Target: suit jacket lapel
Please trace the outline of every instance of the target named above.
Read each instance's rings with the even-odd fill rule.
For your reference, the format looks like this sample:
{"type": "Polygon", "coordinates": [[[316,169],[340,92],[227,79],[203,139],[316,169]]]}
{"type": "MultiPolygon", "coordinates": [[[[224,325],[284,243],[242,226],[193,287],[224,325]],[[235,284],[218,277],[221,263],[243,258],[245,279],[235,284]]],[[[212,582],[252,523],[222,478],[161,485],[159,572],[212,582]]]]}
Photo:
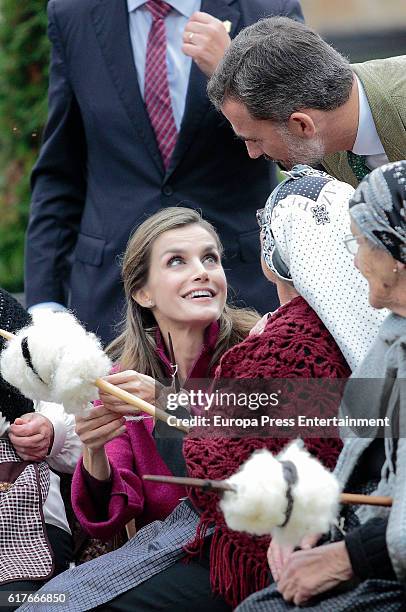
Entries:
{"type": "MultiPolygon", "coordinates": [[[[375,73],[371,61],[371,67],[368,62],[364,64],[357,64],[353,66],[355,72],[362,82],[371,110],[379,137],[389,161],[397,161],[405,158],[406,147],[406,134],[405,127],[398,112],[395,104],[385,86],[387,82],[381,73],[375,73]]],[[[395,78],[400,76],[394,72],[393,76],[390,72],[386,79],[395,78]]]]}
{"type": "Polygon", "coordinates": [[[163,174],[164,170],[161,156],[158,148],[153,130],[140,92],[130,39],[127,6],[126,0],[115,0],[113,4],[110,0],[95,0],[91,15],[97,38],[104,58],[120,98],[135,129],[145,143],[146,147],[157,166],[163,174]]]}
{"type": "MultiPolygon", "coordinates": [[[[206,94],[207,78],[193,61],[192,64],[187,93],[184,114],[176,146],[167,173],[167,177],[172,173],[183,157],[191,145],[201,124],[204,114],[208,111],[210,104],[206,94]]],[[[229,6],[233,0],[202,0],[201,11],[209,14],[223,21],[227,20],[231,22],[231,28],[230,35],[232,38],[235,34],[240,20],[240,13],[237,8],[229,6]]]]}
{"type": "MultiPolygon", "coordinates": [[[[395,72],[394,66],[393,73],[386,74],[391,68],[390,63],[386,66],[381,62],[373,61],[352,65],[352,68],[362,83],[367,97],[378,134],[387,156],[390,162],[404,159],[406,150],[406,130],[395,103],[386,87],[386,83],[399,77],[399,72],[395,72]]],[[[348,164],[346,153],[342,152],[326,156],[322,162],[327,171],[355,187],[359,184],[348,164]]]]}

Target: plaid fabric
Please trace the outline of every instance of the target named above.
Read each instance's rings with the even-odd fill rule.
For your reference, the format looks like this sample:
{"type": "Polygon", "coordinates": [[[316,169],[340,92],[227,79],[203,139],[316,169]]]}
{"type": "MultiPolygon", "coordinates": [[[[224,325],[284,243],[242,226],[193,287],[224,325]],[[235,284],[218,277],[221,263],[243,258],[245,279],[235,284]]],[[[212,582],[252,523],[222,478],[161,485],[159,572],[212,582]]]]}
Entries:
{"type": "Polygon", "coordinates": [[[10,478],[11,486],[3,481],[0,490],[0,583],[5,583],[10,581],[47,579],[53,572],[53,559],[45,533],[42,510],[42,506],[48,494],[50,484],[49,469],[45,462],[35,463],[22,462],[14,450],[8,438],[0,438],[0,468],[4,474],[11,472],[22,463],[26,464],[17,478],[10,478]]]}
{"type": "MultiPolygon", "coordinates": [[[[193,538],[198,524],[198,514],[182,501],[165,521],[155,521],[141,529],[135,536],[119,549],[67,571],[54,578],[38,591],[39,595],[50,592],[67,593],[68,601],[63,604],[63,612],[84,612],[110,601],[119,595],[133,588],[169,567],[186,555],[182,547],[193,538]]],[[[41,604],[41,612],[61,612],[61,605],[41,604]]],[[[36,604],[25,604],[18,610],[37,612],[36,604]]]]}
{"type": "Polygon", "coordinates": [[[236,608],[235,612],[289,612],[306,610],[312,612],[404,612],[406,608],[406,596],[405,585],[395,581],[375,580],[368,580],[362,582],[355,588],[345,593],[321,596],[316,603],[300,607],[285,602],[274,584],[269,587],[249,597],[236,608]]]}

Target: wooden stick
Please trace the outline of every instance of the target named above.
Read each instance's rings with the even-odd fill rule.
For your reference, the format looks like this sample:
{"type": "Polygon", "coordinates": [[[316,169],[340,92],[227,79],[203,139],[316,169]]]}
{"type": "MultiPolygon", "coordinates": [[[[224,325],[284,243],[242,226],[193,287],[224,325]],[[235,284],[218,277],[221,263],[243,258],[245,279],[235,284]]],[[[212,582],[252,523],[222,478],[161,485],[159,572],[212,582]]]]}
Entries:
{"type": "MultiPolygon", "coordinates": [[[[134,407],[138,410],[146,413],[168,424],[169,415],[164,411],[162,409],[158,408],[142,399],[109,383],[101,378],[97,378],[94,382],[94,385],[103,391],[116,397],[125,403],[134,407]]],[[[0,329],[0,335],[8,340],[15,338],[14,334],[5,330],[0,329]]],[[[172,426],[188,434],[189,430],[187,426],[181,424],[172,425],[172,426]]]]}
{"type": "Polygon", "coordinates": [[[389,507],[392,506],[392,498],[385,496],[373,496],[358,494],[346,493],[342,493],[340,497],[341,503],[349,504],[370,505],[389,507]]]}
{"type": "MultiPolygon", "coordinates": [[[[201,488],[205,490],[230,491],[237,491],[236,487],[222,480],[209,480],[193,478],[150,475],[144,475],[143,478],[148,481],[161,482],[168,484],[176,484],[193,487],[201,488]]],[[[392,498],[388,497],[371,496],[358,494],[344,493],[340,495],[340,502],[346,504],[372,505],[383,506],[392,506],[392,498]]]]}
{"type": "MultiPolygon", "coordinates": [[[[168,424],[169,415],[161,409],[124,390],[123,390],[100,378],[98,378],[93,382],[99,389],[116,397],[124,402],[124,403],[129,404],[142,411],[168,424]]],[[[177,424],[175,425],[170,425],[188,434],[189,429],[186,425],[177,424]]]]}
{"type": "Polygon", "coordinates": [[[143,479],[148,481],[165,483],[174,485],[176,484],[200,488],[207,490],[228,491],[236,492],[237,491],[236,487],[224,481],[208,480],[184,477],[177,477],[154,475],[143,475],[143,479]]]}
{"type": "Polygon", "coordinates": [[[15,336],[13,333],[12,333],[8,331],[0,329],[0,336],[4,337],[5,339],[10,340],[16,337],[15,336]]]}

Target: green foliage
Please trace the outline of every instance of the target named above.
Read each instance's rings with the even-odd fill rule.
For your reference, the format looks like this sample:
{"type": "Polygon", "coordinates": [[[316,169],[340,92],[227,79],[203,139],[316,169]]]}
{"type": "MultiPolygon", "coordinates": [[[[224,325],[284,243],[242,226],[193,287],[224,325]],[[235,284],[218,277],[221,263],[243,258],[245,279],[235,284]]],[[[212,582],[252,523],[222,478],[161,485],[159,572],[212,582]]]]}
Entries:
{"type": "Polygon", "coordinates": [[[47,105],[46,95],[48,79],[49,45],[46,33],[46,0],[0,0],[0,286],[11,291],[21,291],[23,286],[23,263],[24,235],[27,223],[30,198],[29,178],[31,170],[37,156],[42,128],[46,119],[47,105]]]}

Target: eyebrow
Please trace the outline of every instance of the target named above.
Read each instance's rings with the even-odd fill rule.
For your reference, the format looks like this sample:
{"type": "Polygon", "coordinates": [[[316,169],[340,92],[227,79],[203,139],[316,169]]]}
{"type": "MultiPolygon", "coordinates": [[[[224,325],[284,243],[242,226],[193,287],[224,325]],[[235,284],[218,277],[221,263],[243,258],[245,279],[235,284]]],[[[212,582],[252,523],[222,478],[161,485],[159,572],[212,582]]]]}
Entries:
{"type": "MultiPolygon", "coordinates": [[[[188,252],[188,250],[183,248],[177,248],[176,247],[168,249],[162,253],[161,257],[163,257],[168,254],[183,254],[188,252]]],[[[218,251],[218,246],[214,243],[208,243],[202,248],[202,252],[206,252],[211,250],[215,250],[218,251]]]]}

